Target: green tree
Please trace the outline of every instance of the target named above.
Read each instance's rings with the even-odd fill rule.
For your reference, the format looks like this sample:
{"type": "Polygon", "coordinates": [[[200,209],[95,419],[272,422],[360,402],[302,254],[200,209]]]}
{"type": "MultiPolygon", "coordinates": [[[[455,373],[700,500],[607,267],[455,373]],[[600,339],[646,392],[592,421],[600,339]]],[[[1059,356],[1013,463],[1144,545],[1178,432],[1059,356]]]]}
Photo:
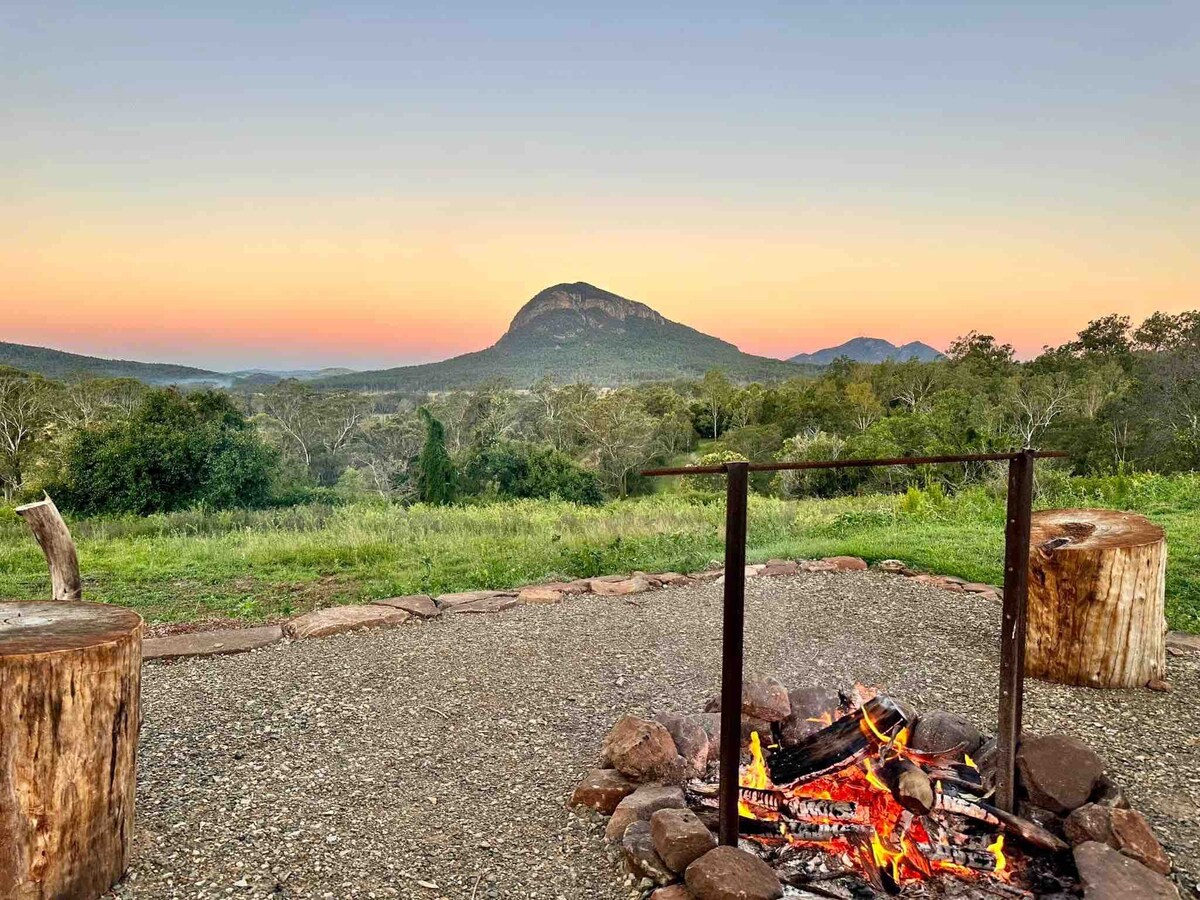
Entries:
{"type": "Polygon", "coordinates": [[[56,384],[36,375],[30,375],[10,369],[2,369],[0,373],[0,483],[5,500],[11,500],[25,488],[29,472],[47,435],[56,384]]]}
{"type": "Polygon", "coordinates": [[[434,417],[427,408],[421,407],[418,412],[426,427],[425,441],[418,459],[416,469],[418,498],[425,503],[444,505],[454,501],[457,491],[457,473],[445,445],[445,429],[441,421],[434,417]]]}
{"type": "Polygon", "coordinates": [[[512,498],[557,498],[585,505],[595,505],[603,502],[604,495],[596,474],[585,469],[565,454],[552,448],[505,441],[496,441],[487,446],[476,448],[463,467],[465,484],[471,492],[479,495],[512,498]]]}
{"type": "Polygon", "coordinates": [[[85,514],[124,513],[145,514],[175,510],[201,503],[215,507],[260,506],[269,502],[277,463],[277,454],[260,439],[226,395],[208,390],[185,396],[170,388],[149,391],[129,419],[75,432],[67,444],[58,475],[48,488],[63,507],[85,514]]]}

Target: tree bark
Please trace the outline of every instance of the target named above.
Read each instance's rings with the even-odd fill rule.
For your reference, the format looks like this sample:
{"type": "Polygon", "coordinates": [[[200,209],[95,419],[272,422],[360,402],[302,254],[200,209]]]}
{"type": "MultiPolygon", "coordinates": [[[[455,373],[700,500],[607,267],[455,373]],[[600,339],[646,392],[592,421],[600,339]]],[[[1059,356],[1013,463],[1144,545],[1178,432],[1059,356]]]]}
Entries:
{"type": "Polygon", "coordinates": [[[0,802],[0,896],[8,900],[94,900],[119,879],[127,867],[133,826],[136,760],[140,715],[141,617],[129,610],[89,603],[0,602],[0,802]]]}
{"type": "Polygon", "coordinates": [[[1033,515],[1031,537],[1026,674],[1056,683],[1110,688],[1137,687],[1165,676],[1165,573],[1167,553],[1164,531],[1141,516],[1109,510],[1076,510],[1040,511],[1033,515]]]}
{"type": "Polygon", "coordinates": [[[52,600],[82,600],[82,584],[77,552],[69,531],[52,499],[47,495],[44,500],[17,507],[15,511],[25,519],[44,554],[50,571],[52,586],[52,600]]]}

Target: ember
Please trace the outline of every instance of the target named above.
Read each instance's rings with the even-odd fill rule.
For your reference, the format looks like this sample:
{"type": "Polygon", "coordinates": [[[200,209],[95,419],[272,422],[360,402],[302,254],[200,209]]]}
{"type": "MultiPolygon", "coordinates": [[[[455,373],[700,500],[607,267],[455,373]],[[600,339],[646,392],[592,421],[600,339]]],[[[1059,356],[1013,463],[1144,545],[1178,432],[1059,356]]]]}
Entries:
{"type": "MultiPolygon", "coordinates": [[[[1006,857],[1002,822],[984,800],[982,780],[961,749],[933,756],[908,749],[909,720],[899,706],[881,695],[849,711],[829,711],[828,725],[789,748],[775,748],[767,762],[758,732],[751,734],[749,763],[742,769],[739,813],[756,824],[744,828],[774,861],[794,870],[856,871],[878,890],[893,891],[907,882],[924,880],[941,871],[962,879],[984,878],[996,883],[1007,883],[1018,860],[1006,857]],[[947,787],[938,773],[953,774],[956,787],[947,787]]],[[[714,805],[711,786],[694,784],[690,792],[700,805],[714,805]]],[[[801,874],[797,882],[812,880],[801,874]]]]}

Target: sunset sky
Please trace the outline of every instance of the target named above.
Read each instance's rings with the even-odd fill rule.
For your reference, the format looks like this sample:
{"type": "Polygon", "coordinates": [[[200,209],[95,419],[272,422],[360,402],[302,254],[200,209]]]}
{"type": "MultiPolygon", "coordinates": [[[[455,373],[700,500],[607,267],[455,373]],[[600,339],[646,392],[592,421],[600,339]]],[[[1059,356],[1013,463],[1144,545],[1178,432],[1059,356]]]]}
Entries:
{"type": "Polygon", "coordinates": [[[553,282],[587,280],[759,354],[787,357],[863,334],[940,346],[972,328],[993,333],[1027,355],[1071,337],[1091,316],[1200,308],[1200,2],[822,3],[314,3],[68,3],[9,0],[0,11],[0,339],[108,356],[182,362],[218,369],[336,365],[369,368],[438,359],[493,343],[523,301],[553,282]]]}

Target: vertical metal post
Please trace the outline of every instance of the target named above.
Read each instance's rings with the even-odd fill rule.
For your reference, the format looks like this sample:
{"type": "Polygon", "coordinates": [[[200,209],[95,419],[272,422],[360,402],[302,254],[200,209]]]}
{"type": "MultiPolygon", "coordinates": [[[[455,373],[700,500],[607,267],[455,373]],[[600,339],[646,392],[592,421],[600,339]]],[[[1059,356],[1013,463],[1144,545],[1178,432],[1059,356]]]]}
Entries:
{"type": "Polygon", "coordinates": [[[1010,459],[1005,536],[1005,561],[1002,616],[998,743],[998,762],[995,787],[997,806],[1008,812],[1014,812],[1016,781],[1016,752],[1022,729],[1029,558],[1033,488],[1034,451],[1027,448],[1010,459]]]}
{"type": "Polygon", "coordinates": [[[747,528],[748,466],[747,462],[730,462],[725,465],[727,480],[721,690],[721,711],[719,805],[719,841],[722,845],[737,846],[739,831],[738,818],[744,618],[745,570],[747,528]]]}

